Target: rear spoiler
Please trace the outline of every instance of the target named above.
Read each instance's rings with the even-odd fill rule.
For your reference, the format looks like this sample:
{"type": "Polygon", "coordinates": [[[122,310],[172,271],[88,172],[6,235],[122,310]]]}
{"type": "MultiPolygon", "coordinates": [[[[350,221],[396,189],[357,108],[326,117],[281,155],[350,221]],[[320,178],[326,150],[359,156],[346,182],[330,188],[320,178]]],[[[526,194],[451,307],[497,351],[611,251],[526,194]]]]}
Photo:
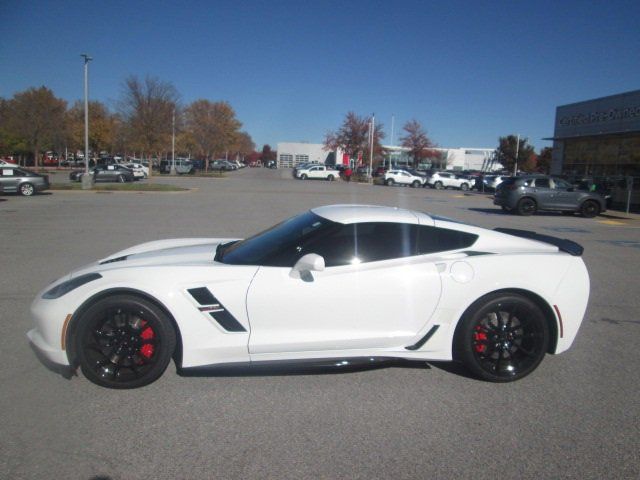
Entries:
{"type": "Polygon", "coordinates": [[[562,251],[574,256],[580,256],[583,254],[584,248],[579,244],[568,239],[563,239],[547,235],[539,234],[533,231],[505,228],[495,228],[494,231],[512,235],[523,238],[539,241],[553,245],[557,247],[562,251]]]}

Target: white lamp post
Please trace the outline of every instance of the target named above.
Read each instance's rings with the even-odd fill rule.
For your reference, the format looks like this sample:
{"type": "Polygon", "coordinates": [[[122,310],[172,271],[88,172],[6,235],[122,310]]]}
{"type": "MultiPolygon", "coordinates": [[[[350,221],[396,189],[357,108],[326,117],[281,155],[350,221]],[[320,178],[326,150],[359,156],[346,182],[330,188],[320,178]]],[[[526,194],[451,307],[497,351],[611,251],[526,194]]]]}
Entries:
{"type": "Polygon", "coordinates": [[[88,137],[89,125],[88,102],[88,64],[93,58],[86,54],[80,54],[84,59],[84,119],[85,123],[84,128],[85,152],[85,171],[81,178],[82,178],[82,189],[90,189],[92,186],[92,178],[89,173],[89,144],[88,137]]]}

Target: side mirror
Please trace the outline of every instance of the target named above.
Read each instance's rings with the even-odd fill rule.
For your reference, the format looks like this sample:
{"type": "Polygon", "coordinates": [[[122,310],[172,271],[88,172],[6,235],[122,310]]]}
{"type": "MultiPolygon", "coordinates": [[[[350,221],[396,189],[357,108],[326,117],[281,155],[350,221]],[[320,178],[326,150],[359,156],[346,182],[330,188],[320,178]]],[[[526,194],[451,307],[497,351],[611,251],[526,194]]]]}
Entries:
{"type": "Polygon", "coordinates": [[[306,282],[310,282],[313,281],[312,271],[323,271],[325,268],[325,262],[323,257],[313,253],[305,255],[299,259],[293,267],[289,274],[291,278],[301,279],[306,282]]]}

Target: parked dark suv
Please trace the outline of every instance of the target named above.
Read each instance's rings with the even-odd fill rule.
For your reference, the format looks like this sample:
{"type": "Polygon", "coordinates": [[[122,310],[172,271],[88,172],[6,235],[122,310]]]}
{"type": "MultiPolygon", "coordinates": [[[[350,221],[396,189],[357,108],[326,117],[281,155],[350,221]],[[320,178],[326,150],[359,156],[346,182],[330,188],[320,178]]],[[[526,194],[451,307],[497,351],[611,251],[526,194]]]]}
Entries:
{"type": "Polygon", "coordinates": [[[566,214],[579,213],[585,217],[591,218],[606,210],[605,200],[600,194],[577,189],[567,181],[557,177],[544,175],[526,175],[506,179],[497,187],[493,204],[501,206],[503,210],[525,215],[531,215],[540,210],[559,211],[566,214]]]}

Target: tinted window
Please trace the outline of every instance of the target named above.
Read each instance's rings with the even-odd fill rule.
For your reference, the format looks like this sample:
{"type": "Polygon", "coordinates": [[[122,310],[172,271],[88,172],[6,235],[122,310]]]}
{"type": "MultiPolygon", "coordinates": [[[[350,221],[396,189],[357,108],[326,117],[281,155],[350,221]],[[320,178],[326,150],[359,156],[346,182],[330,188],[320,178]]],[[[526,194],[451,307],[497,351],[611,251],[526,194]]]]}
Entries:
{"type": "Polygon", "coordinates": [[[418,254],[426,254],[459,249],[468,248],[474,244],[478,237],[477,235],[459,231],[429,226],[420,226],[417,246],[418,254]]]}
{"type": "Polygon", "coordinates": [[[572,185],[568,182],[562,179],[556,178],[555,177],[554,181],[556,188],[563,189],[567,189],[572,187],[572,185]]]}
{"type": "Polygon", "coordinates": [[[550,184],[550,180],[547,178],[540,178],[535,180],[535,187],[540,188],[551,188],[550,184]]]}

